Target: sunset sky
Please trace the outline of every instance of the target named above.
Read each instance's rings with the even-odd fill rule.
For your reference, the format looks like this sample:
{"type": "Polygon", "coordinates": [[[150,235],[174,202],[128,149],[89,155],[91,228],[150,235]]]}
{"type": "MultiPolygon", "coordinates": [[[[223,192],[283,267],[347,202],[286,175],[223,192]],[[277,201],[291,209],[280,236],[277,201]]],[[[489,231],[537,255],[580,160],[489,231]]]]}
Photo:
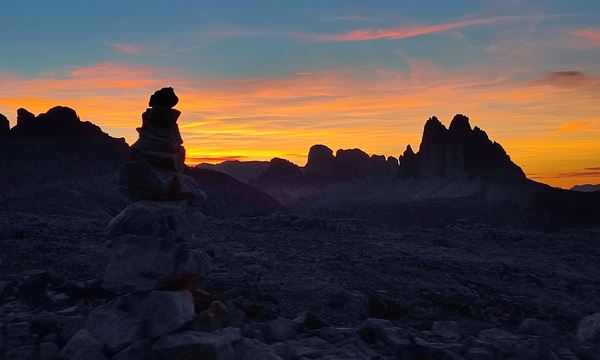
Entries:
{"type": "Polygon", "coordinates": [[[132,144],[150,93],[163,86],[173,86],[180,98],[180,125],[190,163],[231,159],[250,160],[283,157],[303,165],[309,146],[319,142],[334,149],[359,147],[371,154],[400,155],[408,143],[417,149],[425,120],[434,114],[447,125],[455,113],[463,113],[502,145],[532,179],[562,187],[585,183],[600,183],[600,1],[503,0],[313,1],[131,1],[46,1],[4,1],[0,13],[0,111],[14,124],[19,106],[38,114],[58,104],[73,107],[83,120],[93,121],[114,137],[124,137],[132,144]]]}

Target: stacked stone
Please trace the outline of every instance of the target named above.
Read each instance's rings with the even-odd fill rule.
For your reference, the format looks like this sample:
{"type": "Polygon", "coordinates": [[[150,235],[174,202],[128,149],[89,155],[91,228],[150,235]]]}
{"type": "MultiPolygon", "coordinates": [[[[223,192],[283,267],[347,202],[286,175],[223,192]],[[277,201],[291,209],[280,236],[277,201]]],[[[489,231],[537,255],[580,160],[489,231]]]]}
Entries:
{"type": "Polygon", "coordinates": [[[131,147],[132,161],[123,167],[120,177],[120,185],[122,190],[135,200],[186,200],[191,204],[198,204],[204,200],[205,196],[193,178],[183,174],[184,170],[185,150],[178,126],[177,121],[181,113],[173,108],[179,101],[173,89],[169,87],[157,91],[150,97],[149,108],[142,114],[142,126],[138,128],[139,138],[131,147]]]}
{"type": "Polygon", "coordinates": [[[171,108],[179,102],[172,88],[164,88],[151,95],[149,107],[142,116],[143,124],[138,130],[140,139],[131,147],[132,159],[121,171],[120,183],[123,190],[135,200],[108,223],[107,232],[111,240],[112,251],[104,274],[102,286],[117,297],[91,310],[84,327],[73,336],[60,353],[61,358],[76,359],[104,359],[108,356],[118,359],[179,358],[171,355],[180,346],[169,341],[192,334],[199,338],[194,340],[201,354],[216,354],[224,351],[229,357],[234,351],[229,343],[224,343],[224,350],[214,345],[214,339],[231,338],[231,342],[240,337],[239,330],[227,329],[222,337],[198,331],[221,327],[227,316],[227,310],[220,296],[207,293],[201,287],[211,266],[211,259],[205,251],[192,248],[184,236],[185,225],[203,216],[187,205],[196,204],[204,199],[204,195],[193,178],[184,175],[185,152],[177,124],[180,112],[171,108]]]}

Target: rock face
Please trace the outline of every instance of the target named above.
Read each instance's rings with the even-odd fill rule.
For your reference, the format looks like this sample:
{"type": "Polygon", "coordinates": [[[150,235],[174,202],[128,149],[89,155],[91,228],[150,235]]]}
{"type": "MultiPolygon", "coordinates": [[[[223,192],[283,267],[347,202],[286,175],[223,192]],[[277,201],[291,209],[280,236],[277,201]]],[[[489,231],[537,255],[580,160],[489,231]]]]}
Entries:
{"type": "Polygon", "coordinates": [[[259,177],[256,181],[261,187],[265,187],[283,185],[283,186],[300,184],[303,180],[303,175],[299,166],[287,160],[279,158],[273,158],[270,162],[269,167],[259,177]]]}
{"type": "Polygon", "coordinates": [[[483,130],[477,127],[472,129],[466,116],[458,114],[453,119],[448,129],[435,117],[430,118],[425,125],[419,152],[415,154],[409,146],[400,158],[400,176],[405,177],[416,177],[420,178],[437,177],[452,179],[478,179],[501,181],[516,182],[525,180],[525,175],[519,167],[513,163],[500,144],[491,141],[483,130]]]}
{"type": "Polygon", "coordinates": [[[3,136],[8,135],[8,134],[10,130],[10,125],[8,120],[7,117],[2,114],[0,114],[0,136],[3,136]]]}
{"type": "Polygon", "coordinates": [[[330,176],[336,164],[336,160],[333,154],[333,150],[326,146],[317,144],[319,145],[313,145],[309,150],[307,163],[304,168],[304,172],[306,176],[312,176],[320,178],[325,178],[330,176]]]}
{"type": "Polygon", "coordinates": [[[152,95],[149,102],[150,106],[142,116],[142,126],[138,128],[139,138],[131,147],[131,153],[132,161],[123,167],[120,177],[120,185],[122,190],[135,200],[144,199],[167,200],[186,200],[192,203],[200,203],[206,198],[194,179],[183,174],[185,167],[185,151],[177,123],[180,112],[171,108],[179,101],[172,88],[163,88],[152,95]]]}

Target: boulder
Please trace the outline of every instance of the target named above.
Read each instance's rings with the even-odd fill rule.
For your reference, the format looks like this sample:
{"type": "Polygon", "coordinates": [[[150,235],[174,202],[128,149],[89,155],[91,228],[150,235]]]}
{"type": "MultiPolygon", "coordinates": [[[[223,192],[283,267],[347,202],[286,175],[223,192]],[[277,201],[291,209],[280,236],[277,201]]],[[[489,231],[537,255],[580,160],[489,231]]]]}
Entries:
{"type": "Polygon", "coordinates": [[[283,318],[278,318],[267,322],[266,335],[269,341],[274,342],[278,342],[288,340],[293,338],[296,336],[297,328],[297,323],[291,320],[283,318]]]}
{"type": "Polygon", "coordinates": [[[91,332],[85,329],[81,329],[71,338],[63,348],[60,353],[60,357],[66,359],[71,359],[75,357],[75,355],[84,351],[91,351],[95,350],[100,352],[103,346],[102,342],[97,339],[91,332]]]}
{"type": "Polygon", "coordinates": [[[119,297],[112,302],[98,307],[91,312],[86,321],[86,329],[105,345],[110,352],[116,352],[135,342],[147,337],[158,337],[176,330],[186,323],[193,319],[195,314],[191,294],[186,291],[149,291],[131,294],[119,297]]]}
{"type": "Polygon", "coordinates": [[[133,294],[125,297],[120,305],[126,308],[129,314],[143,321],[145,336],[152,337],[157,337],[176,330],[186,323],[192,320],[195,314],[192,296],[188,291],[152,291],[133,294]]]}
{"type": "Polygon", "coordinates": [[[118,300],[116,303],[102,305],[94,309],[88,316],[85,329],[95,338],[99,340],[110,353],[114,353],[143,338],[144,336],[143,320],[132,316],[118,307],[122,301],[118,300]]]}
{"type": "Polygon", "coordinates": [[[191,331],[184,331],[165,336],[159,339],[152,349],[151,354],[152,358],[158,360],[183,359],[227,360],[231,360],[235,359],[235,353],[231,344],[240,339],[238,330],[238,336],[232,336],[232,334],[220,332],[211,333],[191,331]]]}
{"type": "Polygon", "coordinates": [[[174,237],[152,237],[125,235],[114,240],[113,249],[106,268],[103,282],[103,286],[107,289],[120,292],[150,290],[155,288],[163,281],[178,274],[187,273],[206,275],[210,268],[210,258],[200,250],[190,251],[186,242],[174,237]]]}
{"type": "Polygon", "coordinates": [[[138,360],[147,359],[149,355],[150,350],[154,342],[152,339],[147,338],[138,341],[128,346],[124,349],[119,352],[110,359],[112,360],[138,360]]]}
{"type": "Polygon", "coordinates": [[[600,342],[600,312],[584,317],[579,323],[577,329],[576,335],[576,339],[580,342],[584,343],[589,342],[600,342]]]}
{"type": "Polygon", "coordinates": [[[128,234],[132,235],[162,237],[173,236],[178,233],[177,225],[179,220],[185,212],[186,207],[184,202],[177,202],[140,200],[130,205],[124,209],[110,221],[107,227],[108,234],[112,236],[116,236],[128,234]]]}
{"type": "Polygon", "coordinates": [[[135,200],[149,199],[150,200],[186,200],[190,203],[195,204],[199,204],[203,202],[206,196],[192,177],[156,166],[146,159],[142,159],[130,162],[121,169],[119,185],[122,191],[135,200]]]}

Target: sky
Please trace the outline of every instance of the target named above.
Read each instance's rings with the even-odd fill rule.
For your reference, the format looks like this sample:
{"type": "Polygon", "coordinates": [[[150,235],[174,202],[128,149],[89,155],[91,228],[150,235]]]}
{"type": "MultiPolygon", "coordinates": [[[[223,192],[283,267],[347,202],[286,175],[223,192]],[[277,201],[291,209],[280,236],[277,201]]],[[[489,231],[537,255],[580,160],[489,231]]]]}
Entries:
{"type": "Polygon", "coordinates": [[[457,112],[469,116],[472,125],[484,129],[532,179],[563,188],[585,183],[600,183],[600,0],[518,0],[272,1],[228,0],[214,1],[140,1],[3,0],[0,13],[0,108],[14,126],[18,107],[41,113],[58,104],[75,108],[81,118],[98,124],[105,132],[133,143],[150,94],[163,86],[173,86],[179,97],[180,126],[190,164],[228,160],[267,160],[277,155],[304,165],[309,147],[319,142],[334,149],[358,147],[371,154],[400,155],[408,144],[418,149],[425,120],[434,115],[447,125],[457,112]]]}

